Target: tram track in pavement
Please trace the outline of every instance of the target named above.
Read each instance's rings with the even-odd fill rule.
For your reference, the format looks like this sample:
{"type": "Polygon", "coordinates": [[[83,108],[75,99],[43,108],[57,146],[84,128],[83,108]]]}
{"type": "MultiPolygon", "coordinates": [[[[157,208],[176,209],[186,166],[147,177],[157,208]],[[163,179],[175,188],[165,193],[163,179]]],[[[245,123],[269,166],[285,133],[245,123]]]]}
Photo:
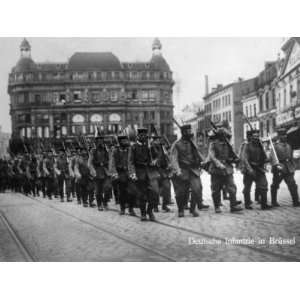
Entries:
{"type": "MultiPolygon", "coordinates": [[[[207,233],[195,231],[195,230],[180,226],[172,224],[167,223],[163,221],[160,221],[156,219],[155,223],[159,225],[185,232],[210,239],[215,239],[223,241],[221,242],[226,242],[226,239],[222,237],[215,235],[207,233]]],[[[258,248],[250,245],[242,244],[238,244],[235,246],[246,248],[251,250],[257,252],[264,254],[273,256],[288,261],[300,261],[300,258],[291,255],[287,255],[267,250],[267,249],[258,248]]],[[[116,209],[110,208],[109,210],[117,212],[120,212],[116,209]]],[[[135,217],[139,218],[139,215],[135,217]]]]}
{"type": "MultiPolygon", "coordinates": [[[[170,261],[177,261],[176,259],[165,254],[160,251],[141,244],[131,240],[119,234],[107,229],[102,227],[103,226],[96,225],[88,221],[82,219],[70,213],[60,209],[50,204],[44,203],[32,196],[27,196],[23,195],[43,205],[51,208],[63,214],[75,219],[96,229],[107,233],[131,244],[139,247],[150,252],[160,256],[170,261]]],[[[188,228],[172,224],[167,223],[163,221],[156,220],[156,221],[152,223],[179,231],[195,235],[203,238],[210,239],[214,239],[226,242],[226,238],[212,234],[198,231],[188,228]]],[[[300,261],[300,258],[296,257],[297,256],[283,254],[265,249],[256,247],[251,245],[243,244],[237,244],[234,246],[245,248],[258,253],[271,256],[285,261],[300,261]]],[[[119,214],[119,210],[114,208],[109,208],[109,211],[118,212],[119,214]]],[[[140,218],[137,215],[136,218],[140,218]]]]}
{"type": "Polygon", "coordinates": [[[17,246],[21,254],[26,262],[35,262],[39,260],[31,253],[22,240],[15,229],[13,227],[2,210],[0,210],[0,219],[2,223],[5,227],[9,233],[12,239],[17,246]]]}
{"type": "MultiPolygon", "coordinates": [[[[51,208],[56,211],[64,215],[74,219],[83,224],[87,225],[100,232],[103,232],[112,236],[126,243],[142,249],[147,252],[164,259],[165,260],[171,262],[176,262],[177,260],[169,255],[166,254],[160,251],[155,249],[152,246],[151,248],[145,245],[143,245],[126,237],[121,235],[121,234],[114,232],[102,226],[94,224],[75,215],[60,209],[50,204],[46,204],[40,201],[34,197],[32,196],[27,196],[23,195],[23,196],[35,201],[41,205],[51,208]]],[[[17,194],[20,196],[23,194],[17,194]]]]}

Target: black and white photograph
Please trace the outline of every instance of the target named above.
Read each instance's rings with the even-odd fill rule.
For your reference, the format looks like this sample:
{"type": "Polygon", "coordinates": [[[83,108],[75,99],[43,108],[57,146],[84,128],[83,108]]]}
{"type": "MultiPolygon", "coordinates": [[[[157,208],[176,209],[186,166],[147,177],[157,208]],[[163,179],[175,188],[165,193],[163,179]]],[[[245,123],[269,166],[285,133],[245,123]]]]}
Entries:
{"type": "Polygon", "coordinates": [[[137,37],[73,38],[72,37],[0,37],[0,93],[1,97],[0,170],[0,262],[276,262],[300,261],[300,206],[299,195],[300,167],[300,37],[137,37]]]}

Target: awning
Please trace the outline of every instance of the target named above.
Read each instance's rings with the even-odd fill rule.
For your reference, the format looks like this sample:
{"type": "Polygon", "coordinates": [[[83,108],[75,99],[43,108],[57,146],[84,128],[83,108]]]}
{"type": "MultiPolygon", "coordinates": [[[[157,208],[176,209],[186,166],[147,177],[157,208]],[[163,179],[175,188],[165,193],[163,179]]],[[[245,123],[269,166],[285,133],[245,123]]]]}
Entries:
{"type": "Polygon", "coordinates": [[[299,126],[294,126],[290,128],[287,132],[287,134],[291,134],[295,132],[300,129],[299,126]]]}

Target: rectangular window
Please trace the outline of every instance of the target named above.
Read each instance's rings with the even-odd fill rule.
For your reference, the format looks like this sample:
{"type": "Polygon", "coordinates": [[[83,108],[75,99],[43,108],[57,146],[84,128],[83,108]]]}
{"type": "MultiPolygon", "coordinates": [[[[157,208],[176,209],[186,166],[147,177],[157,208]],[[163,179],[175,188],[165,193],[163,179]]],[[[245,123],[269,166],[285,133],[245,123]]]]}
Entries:
{"type": "Polygon", "coordinates": [[[248,110],[248,106],[246,106],[246,116],[249,117],[248,110]]]}
{"type": "Polygon", "coordinates": [[[150,112],[151,120],[154,120],[155,118],[155,112],[153,111],[150,112]]]}
{"type": "Polygon", "coordinates": [[[276,106],[276,100],[275,89],[276,88],[272,89],[272,107],[275,108],[276,106]]]}
{"type": "Polygon", "coordinates": [[[230,123],[232,119],[231,118],[231,111],[229,111],[229,119],[228,117],[229,121],[230,123]]]}
{"type": "Polygon", "coordinates": [[[249,115],[251,119],[252,116],[252,105],[249,105],[249,110],[250,108],[249,115]]]}
{"type": "Polygon", "coordinates": [[[298,79],[297,82],[297,101],[300,102],[300,79],[298,79]]]}
{"type": "Polygon", "coordinates": [[[80,101],[81,99],[81,92],[80,91],[76,91],[73,93],[73,97],[74,101],[80,101]]]}
{"type": "Polygon", "coordinates": [[[267,136],[270,132],[270,122],[268,119],[266,122],[266,130],[267,136]]]}
{"type": "Polygon", "coordinates": [[[268,90],[265,94],[265,104],[266,110],[269,110],[269,94],[268,90]]]}
{"type": "Polygon", "coordinates": [[[256,117],[256,113],[257,115],[256,110],[256,105],[254,102],[253,107],[253,111],[254,117],[256,117]]]}
{"type": "Polygon", "coordinates": [[[259,108],[262,113],[263,110],[263,98],[261,94],[259,97],[259,108]]]}

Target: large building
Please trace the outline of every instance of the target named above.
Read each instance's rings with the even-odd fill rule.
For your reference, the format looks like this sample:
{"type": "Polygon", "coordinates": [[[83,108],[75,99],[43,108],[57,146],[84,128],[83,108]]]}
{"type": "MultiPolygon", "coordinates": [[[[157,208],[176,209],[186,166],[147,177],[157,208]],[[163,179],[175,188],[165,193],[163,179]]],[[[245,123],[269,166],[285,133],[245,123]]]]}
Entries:
{"type": "Polygon", "coordinates": [[[129,125],[136,127],[141,126],[150,128],[153,123],[161,134],[166,134],[169,138],[173,139],[173,111],[172,90],[174,83],[171,69],[161,53],[162,43],[156,38],[152,45],[152,58],[145,62],[121,62],[112,52],[75,52],[66,63],[36,63],[31,56],[31,46],[25,38],[20,45],[21,57],[9,75],[8,92],[10,96],[10,111],[12,123],[12,135],[18,137],[39,137],[44,138],[66,136],[74,136],[80,134],[94,134],[96,124],[104,133],[117,133],[129,125]]]}
{"type": "Polygon", "coordinates": [[[203,97],[204,101],[205,109],[205,116],[206,120],[205,125],[206,126],[205,130],[209,130],[211,128],[210,124],[208,120],[212,120],[214,123],[218,123],[222,121],[227,121],[230,127],[232,135],[232,144],[237,152],[244,138],[243,135],[243,124],[244,122],[243,117],[242,96],[249,93],[250,91],[254,89],[255,83],[255,78],[247,80],[242,80],[240,77],[237,82],[232,83],[225,86],[219,85],[215,88],[213,88],[211,92],[203,97]]]}
{"type": "Polygon", "coordinates": [[[292,138],[295,148],[300,148],[300,37],[293,37],[286,40],[282,47],[285,57],[281,66],[276,83],[277,116],[276,120],[277,126],[286,128],[289,130],[289,134],[292,138]]]}

